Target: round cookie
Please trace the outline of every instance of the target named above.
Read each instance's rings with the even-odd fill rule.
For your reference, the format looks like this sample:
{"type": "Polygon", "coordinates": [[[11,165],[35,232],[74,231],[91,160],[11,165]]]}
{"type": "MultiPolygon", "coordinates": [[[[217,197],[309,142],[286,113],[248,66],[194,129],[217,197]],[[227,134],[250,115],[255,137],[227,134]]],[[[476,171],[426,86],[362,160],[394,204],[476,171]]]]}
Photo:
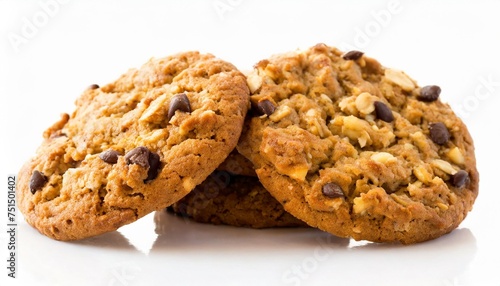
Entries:
{"type": "Polygon", "coordinates": [[[254,116],[248,121],[237,148],[239,152],[251,160],[263,185],[291,214],[313,226],[338,236],[377,242],[398,242],[409,244],[436,238],[455,229],[471,210],[478,193],[479,176],[476,167],[473,141],[465,125],[453,112],[449,106],[438,99],[441,89],[433,85],[421,87],[402,71],[383,67],[380,63],[358,51],[344,53],[323,43],[306,50],[276,55],[255,65],[255,69],[247,78],[251,93],[251,99],[254,116]]]}
{"type": "Polygon", "coordinates": [[[163,209],[182,198],[207,177],[227,157],[237,143],[249,104],[248,89],[245,78],[234,66],[211,55],[194,52],[186,52],[159,59],[152,59],[138,69],[131,69],[114,82],[102,87],[93,84],[76,101],[76,110],[70,115],[64,114],[59,121],[45,131],[44,140],[33,158],[26,163],[19,172],[17,190],[18,205],[27,222],[49,237],[59,240],[72,240],[84,238],[115,230],[121,226],[132,222],[153,211],[163,209]]]}
{"type": "Polygon", "coordinates": [[[214,171],[203,183],[199,185],[183,199],[173,204],[169,209],[177,214],[189,217],[195,221],[204,223],[223,224],[240,227],[264,228],[281,227],[289,227],[306,226],[305,223],[297,219],[285,211],[280,203],[274,199],[260,183],[256,176],[233,175],[224,171],[214,171]]]}

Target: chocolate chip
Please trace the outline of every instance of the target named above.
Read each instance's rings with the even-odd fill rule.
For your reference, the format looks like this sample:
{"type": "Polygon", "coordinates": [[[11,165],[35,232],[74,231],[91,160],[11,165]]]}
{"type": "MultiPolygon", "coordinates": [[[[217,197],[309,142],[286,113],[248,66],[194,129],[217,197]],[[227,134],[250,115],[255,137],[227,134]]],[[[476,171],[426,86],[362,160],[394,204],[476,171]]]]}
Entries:
{"type": "Polygon", "coordinates": [[[105,151],[100,154],[99,157],[100,158],[105,162],[110,164],[114,164],[117,163],[118,159],[118,157],[120,154],[120,153],[114,150],[110,149],[110,150],[105,151]]]}
{"type": "Polygon", "coordinates": [[[453,186],[460,188],[464,186],[467,182],[469,178],[468,174],[466,171],[462,170],[460,170],[451,177],[451,182],[453,186]]]}
{"type": "Polygon", "coordinates": [[[266,114],[265,115],[269,116],[274,113],[275,109],[276,111],[276,106],[270,100],[264,99],[266,100],[262,100],[257,103],[257,108],[260,114],[262,115],[266,114]]]}
{"type": "Polygon", "coordinates": [[[158,175],[159,170],[161,163],[159,155],[148,150],[148,148],[142,146],[133,149],[126,154],[125,157],[127,164],[136,164],[140,166],[145,168],[149,168],[148,171],[148,175],[144,182],[149,181],[155,179],[158,175]]]}
{"type": "Polygon", "coordinates": [[[374,103],[376,116],[377,118],[386,122],[391,122],[395,119],[391,110],[387,105],[380,101],[375,101],[374,103]]]}
{"type": "Polygon", "coordinates": [[[33,194],[37,191],[43,188],[47,181],[47,177],[41,172],[37,170],[35,170],[32,175],[30,181],[30,190],[32,194],[33,194]]]}
{"type": "Polygon", "coordinates": [[[364,53],[360,51],[354,50],[353,50],[346,53],[342,56],[343,59],[348,60],[356,60],[360,58],[364,53]]]}
{"type": "Polygon", "coordinates": [[[429,86],[422,87],[420,93],[417,97],[418,100],[426,102],[431,102],[437,100],[441,92],[441,88],[439,86],[433,85],[427,85],[429,86]]]}
{"type": "Polygon", "coordinates": [[[150,151],[145,147],[143,146],[132,149],[125,156],[125,157],[127,164],[136,164],[140,166],[145,168],[149,168],[149,159],[150,151]]]}
{"type": "Polygon", "coordinates": [[[87,90],[91,90],[98,89],[100,86],[96,84],[94,84],[90,85],[87,89],[87,90]]]}
{"type": "Polygon", "coordinates": [[[150,151],[148,159],[149,165],[148,175],[145,181],[147,181],[155,179],[158,175],[160,164],[160,157],[158,154],[151,152],[150,151]]]}
{"type": "Polygon", "coordinates": [[[169,120],[174,116],[176,111],[179,110],[185,112],[191,112],[191,108],[189,100],[185,93],[181,93],[172,97],[169,107],[168,116],[168,120],[169,120]]]}
{"type": "Polygon", "coordinates": [[[327,197],[331,198],[335,198],[344,197],[344,193],[342,189],[338,184],[334,183],[326,183],[322,188],[322,193],[327,197]]]}
{"type": "Polygon", "coordinates": [[[429,129],[431,140],[435,143],[439,145],[443,145],[447,143],[450,138],[450,134],[446,126],[441,122],[436,122],[438,123],[433,123],[429,124],[429,129]]]}

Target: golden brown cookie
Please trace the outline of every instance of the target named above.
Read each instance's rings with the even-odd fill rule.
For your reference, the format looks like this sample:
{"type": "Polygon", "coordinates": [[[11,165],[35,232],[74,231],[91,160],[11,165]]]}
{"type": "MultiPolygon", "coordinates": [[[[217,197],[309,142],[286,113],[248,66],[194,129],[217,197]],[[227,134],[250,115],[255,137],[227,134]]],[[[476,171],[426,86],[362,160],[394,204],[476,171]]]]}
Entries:
{"type": "Polygon", "coordinates": [[[476,167],[473,141],[465,125],[453,112],[449,106],[439,100],[440,88],[434,85],[421,87],[402,71],[384,67],[380,63],[358,51],[343,52],[319,43],[310,49],[273,56],[256,64],[254,70],[248,77],[254,116],[248,122],[248,127],[239,142],[238,151],[251,160],[263,185],[291,214],[313,226],[338,236],[378,242],[399,242],[408,244],[436,238],[455,229],[471,210],[478,193],[479,176],[476,167]]]}
{"type": "Polygon", "coordinates": [[[305,223],[297,219],[285,211],[280,203],[273,198],[263,187],[256,176],[235,175],[224,171],[215,171],[203,183],[199,185],[183,199],[173,204],[170,208],[174,213],[189,217],[195,221],[205,223],[209,223],[218,225],[223,224],[240,227],[264,228],[281,227],[289,227],[306,226],[305,223]]]}
{"type": "Polygon", "coordinates": [[[211,55],[194,52],[186,52],[164,58],[152,59],[138,69],[132,69],[113,82],[102,87],[93,85],[77,99],[75,111],[70,115],[66,114],[44,133],[44,140],[33,158],[24,165],[19,173],[17,191],[18,205],[27,222],[49,237],[60,240],[75,240],[115,230],[153,211],[162,209],[179,200],[205,179],[228,155],[236,145],[248,107],[248,88],[244,77],[234,66],[211,55]]]}

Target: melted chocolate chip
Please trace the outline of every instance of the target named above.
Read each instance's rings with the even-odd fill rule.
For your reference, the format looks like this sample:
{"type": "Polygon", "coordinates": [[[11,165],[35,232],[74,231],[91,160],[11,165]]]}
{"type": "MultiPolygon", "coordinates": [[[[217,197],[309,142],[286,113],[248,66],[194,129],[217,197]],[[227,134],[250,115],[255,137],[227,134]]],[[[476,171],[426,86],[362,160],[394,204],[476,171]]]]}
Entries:
{"type": "Polygon", "coordinates": [[[140,166],[145,168],[149,168],[149,161],[150,151],[145,147],[143,146],[132,149],[125,156],[125,157],[127,164],[136,164],[140,166]]]}
{"type": "Polygon", "coordinates": [[[155,179],[158,175],[160,164],[160,157],[158,154],[151,152],[150,151],[148,159],[149,165],[148,175],[145,181],[147,181],[155,179]]]}
{"type": "Polygon", "coordinates": [[[120,154],[120,153],[114,150],[110,149],[110,150],[105,151],[100,154],[99,157],[100,158],[105,162],[110,164],[114,164],[117,163],[118,159],[118,157],[120,154]]]}
{"type": "Polygon", "coordinates": [[[346,53],[342,56],[343,59],[348,60],[356,60],[363,56],[364,53],[360,51],[354,50],[353,50],[346,53]]]}
{"type": "Polygon", "coordinates": [[[386,122],[391,122],[395,119],[391,110],[387,105],[380,101],[375,101],[374,103],[376,116],[377,118],[386,122]]]}
{"type": "Polygon", "coordinates": [[[172,97],[169,107],[168,116],[168,120],[169,120],[174,116],[176,111],[179,110],[185,112],[191,112],[191,108],[189,100],[185,93],[181,93],[172,97]]]}
{"type": "Polygon", "coordinates": [[[257,108],[261,116],[262,115],[266,114],[265,115],[269,116],[274,113],[275,109],[276,111],[276,107],[270,100],[264,99],[266,100],[262,100],[257,103],[257,108]]]}
{"type": "Polygon", "coordinates": [[[462,170],[460,170],[451,177],[451,182],[453,186],[460,188],[464,186],[467,182],[469,178],[468,174],[466,171],[462,170]]]}
{"type": "Polygon", "coordinates": [[[437,100],[441,92],[441,88],[439,86],[433,85],[427,85],[429,86],[422,87],[420,93],[417,97],[418,100],[426,102],[431,102],[437,100]]]}
{"type": "Polygon", "coordinates": [[[450,138],[450,134],[446,126],[441,122],[436,122],[438,123],[433,123],[429,124],[429,129],[431,140],[435,143],[439,145],[443,145],[447,143],[448,142],[450,138]]]}
{"type": "Polygon", "coordinates": [[[342,189],[338,184],[334,183],[326,183],[322,188],[322,194],[329,198],[335,198],[344,197],[344,193],[342,189]]]}
{"type": "Polygon", "coordinates": [[[37,170],[35,170],[32,175],[30,181],[30,190],[32,194],[33,194],[37,191],[43,188],[47,181],[47,177],[41,172],[37,170]]]}

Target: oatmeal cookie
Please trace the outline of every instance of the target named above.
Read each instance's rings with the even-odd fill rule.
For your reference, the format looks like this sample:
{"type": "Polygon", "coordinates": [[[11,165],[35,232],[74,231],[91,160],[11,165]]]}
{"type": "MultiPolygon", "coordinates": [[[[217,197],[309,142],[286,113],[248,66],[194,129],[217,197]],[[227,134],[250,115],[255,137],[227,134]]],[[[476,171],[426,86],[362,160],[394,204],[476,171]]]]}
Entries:
{"type": "Polygon", "coordinates": [[[473,141],[465,125],[439,97],[441,90],[437,85],[420,86],[403,71],[382,66],[379,62],[358,51],[345,53],[323,44],[319,44],[306,50],[280,54],[258,62],[247,78],[254,116],[250,119],[237,147],[238,151],[252,161],[262,184],[284,207],[289,213],[313,226],[338,236],[377,242],[398,242],[409,244],[436,238],[453,230],[461,223],[471,209],[478,194],[479,175],[476,166],[473,141]]]}
{"type": "Polygon", "coordinates": [[[33,158],[24,164],[18,175],[17,195],[19,208],[28,222],[42,233],[57,240],[71,240],[80,239],[111,231],[136,220],[153,211],[163,209],[185,196],[215,170],[234,148],[240,135],[244,119],[249,106],[249,93],[245,78],[234,66],[211,55],[194,52],[185,52],[163,58],[152,59],[138,69],[131,69],[113,82],[104,86],[92,85],[76,100],[76,108],[72,114],[63,114],[60,120],[45,131],[43,141],[33,158]]]}

